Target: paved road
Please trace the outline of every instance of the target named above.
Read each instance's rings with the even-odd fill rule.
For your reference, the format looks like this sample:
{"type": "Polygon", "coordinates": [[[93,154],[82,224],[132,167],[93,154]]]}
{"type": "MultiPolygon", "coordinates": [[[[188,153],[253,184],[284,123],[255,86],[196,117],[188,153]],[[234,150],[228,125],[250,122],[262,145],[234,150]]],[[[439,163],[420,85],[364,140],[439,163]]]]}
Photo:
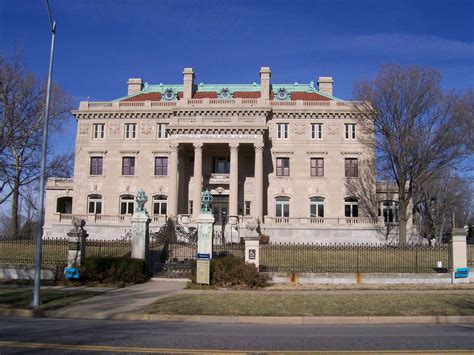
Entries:
{"type": "Polygon", "coordinates": [[[312,326],[223,324],[113,321],[107,320],[71,320],[28,318],[0,317],[0,354],[28,353],[41,354],[65,354],[85,351],[99,353],[110,353],[120,351],[131,353],[175,352],[181,349],[185,352],[196,350],[207,353],[220,350],[249,351],[300,351],[333,350],[346,351],[351,350],[380,352],[382,350],[417,350],[426,353],[433,350],[474,350],[474,325],[392,325],[356,326],[352,325],[312,326]]]}

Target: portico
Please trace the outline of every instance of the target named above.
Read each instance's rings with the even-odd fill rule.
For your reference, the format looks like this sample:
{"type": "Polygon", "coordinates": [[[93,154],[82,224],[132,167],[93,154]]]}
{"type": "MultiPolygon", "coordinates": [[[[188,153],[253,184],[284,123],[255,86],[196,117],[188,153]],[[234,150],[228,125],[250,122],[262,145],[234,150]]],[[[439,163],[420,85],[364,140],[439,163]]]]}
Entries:
{"type": "MultiPolygon", "coordinates": [[[[250,210],[251,214],[246,216],[262,220],[263,192],[263,136],[258,134],[223,134],[204,135],[200,134],[198,139],[195,134],[179,135],[179,140],[171,135],[169,147],[169,174],[168,215],[176,217],[180,214],[192,212],[192,223],[198,220],[201,201],[201,192],[207,188],[216,196],[224,196],[228,198],[220,199],[223,206],[227,203],[225,210],[229,218],[233,218],[236,222],[250,210]],[[187,210],[185,205],[180,206],[178,201],[183,200],[188,190],[183,186],[179,186],[180,174],[189,174],[189,188],[192,192],[189,196],[189,204],[187,210]],[[194,158],[186,160],[187,154],[180,155],[180,150],[185,148],[194,150],[194,158]]],[[[188,182],[185,177],[182,181],[188,182]]]]}

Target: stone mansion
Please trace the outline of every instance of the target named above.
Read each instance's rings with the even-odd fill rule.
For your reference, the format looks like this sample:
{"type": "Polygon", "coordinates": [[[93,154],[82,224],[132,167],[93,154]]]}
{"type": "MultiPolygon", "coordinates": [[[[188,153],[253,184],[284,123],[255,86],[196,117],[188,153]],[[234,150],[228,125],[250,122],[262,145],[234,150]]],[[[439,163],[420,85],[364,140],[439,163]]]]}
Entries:
{"type": "Polygon", "coordinates": [[[201,191],[208,188],[212,193],[215,230],[224,230],[225,239],[236,241],[247,218],[257,218],[262,232],[270,236],[270,241],[329,242],[386,242],[390,235],[387,226],[396,226],[398,209],[390,184],[376,184],[373,166],[374,152],[362,143],[360,138],[364,135],[358,124],[357,103],[334,97],[332,77],[319,77],[317,82],[285,84],[272,83],[270,67],[261,67],[260,82],[247,84],[206,84],[197,82],[192,68],[184,68],[182,84],[148,84],[137,78],[129,78],[127,96],[106,102],[81,102],[79,108],[72,112],[77,121],[74,177],[70,179],[49,179],[46,188],[45,236],[54,237],[64,236],[74,216],[84,218],[91,238],[118,238],[127,234],[131,227],[130,218],[134,208],[134,197],[142,187],[149,198],[146,207],[150,215],[152,231],[157,230],[171,216],[184,225],[194,226],[200,211],[201,191]],[[367,207],[367,200],[376,200],[377,205],[371,214],[367,207]]]}

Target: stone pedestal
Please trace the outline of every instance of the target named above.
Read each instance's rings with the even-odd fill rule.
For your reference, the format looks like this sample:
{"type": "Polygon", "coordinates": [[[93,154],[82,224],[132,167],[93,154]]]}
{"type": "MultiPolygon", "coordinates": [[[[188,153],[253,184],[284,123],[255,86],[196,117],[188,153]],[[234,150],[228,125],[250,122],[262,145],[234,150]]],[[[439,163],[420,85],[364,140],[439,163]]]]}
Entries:
{"type": "Polygon", "coordinates": [[[146,211],[135,211],[131,219],[132,228],[131,249],[131,254],[132,258],[147,260],[149,239],[149,224],[151,220],[148,215],[146,211]]]}
{"type": "Polygon", "coordinates": [[[132,237],[131,241],[132,243],[131,254],[132,258],[141,259],[147,261],[148,255],[149,233],[149,224],[151,220],[148,215],[146,208],[144,206],[148,199],[143,189],[141,189],[137,192],[136,199],[137,206],[135,209],[133,215],[131,219],[132,229],[132,237]]]}
{"type": "Polygon", "coordinates": [[[469,283],[469,277],[461,277],[467,268],[467,254],[466,235],[466,231],[461,228],[453,229],[451,247],[450,254],[452,278],[452,283],[469,283]]]}
{"type": "Polygon", "coordinates": [[[67,268],[79,268],[83,262],[86,254],[86,239],[88,236],[87,231],[83,229],[85,222],[84,220],[75,218],[71,223],[75,226],[67,233],[68,239],[68,249],[67,268]]]}
{"type": "Polygon", "coordinates": [[[245,263],[253,263],[258,270],[259,266],[259,234],[256,232],[257,224],[255,220],[252,220],[247,223],[246,228],[247,229],[244,235],[245,245],[245,263]]]}
{"type": "Polygon", "coordinates": [[[210,261],[212,258],[213,232],[213,228],[214,218],[212,213],[200,213],[198,220],[198,239],[197,258],[197,262],[196,283],[203,284],[210,284],[210,261]]]}

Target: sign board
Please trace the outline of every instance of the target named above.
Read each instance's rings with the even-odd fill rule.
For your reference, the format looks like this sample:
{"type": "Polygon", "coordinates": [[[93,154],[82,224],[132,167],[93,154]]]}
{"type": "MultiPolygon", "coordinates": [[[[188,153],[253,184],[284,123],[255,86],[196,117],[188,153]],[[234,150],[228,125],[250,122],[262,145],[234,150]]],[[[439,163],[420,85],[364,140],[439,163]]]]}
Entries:
{"type": "Polygon", "coordinates": [[[255,260],[256,258],[256,249],[249,249],[248,252],[248,259],[251,260],[255,260]]]}
{"type": "Polygon", "coordinates": [[[201,284],[205,284],[209,285],[210,283],[210,260],[197,260],[196,282],[196,283],[201,284]]]}
{"type": "Polygon", "coordinates": [[[79,272],[78,268],[68,267],[64,269],[64,274],[66,279],[78,279],[79,277],[79,272]]]}
{"type": "Polygon", "coordinates": [[[455,277],[456,279],[461,278],[467,278],[469,275],[469,268],[457,268],[455,272],[455,277]]]}
{"type": "Polygon", "coordinates": [[[206,253],[197,253],[197,259],[200,260],[210,260],[210,254],[206,253]]]}
{"type": "Polygon", "coordinates": [[[197,253],[200,254],[205,254],[212,255],[212,237],[213,227],[211,223],[200,223],[198,226],[198,244],[197,253]]]}

